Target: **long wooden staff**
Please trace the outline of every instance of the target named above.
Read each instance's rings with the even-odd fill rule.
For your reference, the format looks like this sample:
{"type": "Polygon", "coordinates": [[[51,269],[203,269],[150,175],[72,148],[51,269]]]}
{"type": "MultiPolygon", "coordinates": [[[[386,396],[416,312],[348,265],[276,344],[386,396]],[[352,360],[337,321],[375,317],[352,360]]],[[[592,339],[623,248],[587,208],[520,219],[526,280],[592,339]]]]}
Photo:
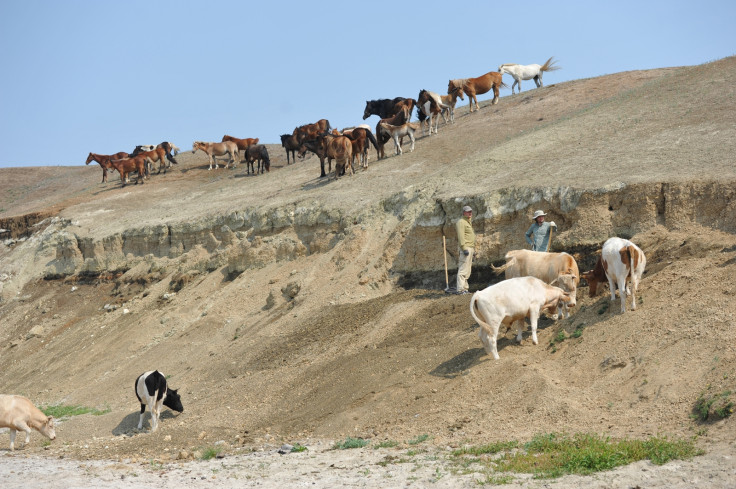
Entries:
{"type": "Polygon", "coordinates": [[[548,243],[546,250],[548,252],[549,252],[551,245],[553,234],[553,229],[554,229],[551,225],[550,227],[550,231],[548,243]]]}
{"type": "Polygon", "coordinates": [[[450,288],[449,287],[448,267],[447,260],[446,243],[446,239],[444,235],[442,236],[443,244],[443,248],[444,264],[445,268],[446,284],[446,289],[450,288]]]}

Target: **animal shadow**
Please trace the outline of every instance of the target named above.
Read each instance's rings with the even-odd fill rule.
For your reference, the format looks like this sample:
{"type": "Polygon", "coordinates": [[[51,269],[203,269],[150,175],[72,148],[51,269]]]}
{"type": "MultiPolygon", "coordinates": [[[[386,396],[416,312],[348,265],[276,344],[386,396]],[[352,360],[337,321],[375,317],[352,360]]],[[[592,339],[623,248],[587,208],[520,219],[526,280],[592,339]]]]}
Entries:
{"type": "MultiPolygon", "coordinates": [[[[137,429],[140,413],[137,409],[136,411],[125,416],[116,427],[112,429],[112,434],[116,436],[136,433],[141,432],[137,429]]],[[[144,419],[142,430],[150,431],[150,412],[147,408],[144,419]]],[[[174,419],[175,415],[168,409],[162,412],[159,419],[159,424],[162,420],[169,419],[174,419]]]]}
{"type": "Polygon", "coordinates": [[[451,379],[461,375],[465,375],[465,372],[474,366],[480,363],[482,358],[486,355],[483,348],[470,349],[439,365],[429,372],[431,375],[451,379]]]}

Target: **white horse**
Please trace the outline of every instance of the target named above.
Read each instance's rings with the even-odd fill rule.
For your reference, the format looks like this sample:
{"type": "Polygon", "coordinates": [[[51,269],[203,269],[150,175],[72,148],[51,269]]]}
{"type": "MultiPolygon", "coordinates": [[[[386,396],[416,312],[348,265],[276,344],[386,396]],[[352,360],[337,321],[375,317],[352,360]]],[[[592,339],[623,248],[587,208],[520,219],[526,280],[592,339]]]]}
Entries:
{"type": "Polygon", "coordinates": [[[414,132],[419,129],[419,123],[407,123],[400,125],[393,125],[383,122],[379,122],[378,126],[380,130],[391,136],[394,142],[396,155],[398,155],[403,153],[399,139],[408,136],[411,141],[411,145],[410,152],[413,152],[415,144],[415,139],[414,132]]]}
{"type": "Polygon", "coordinates": [[[505,73],[511,75],[515,80],[512,86],[512,94],[514,94],[514,86],[518,85],[520,94],[521,91],[521,80],[535,79],[534,80],[538,88],[543,86],[542,79],[543,72],[548,71],[554,71],[561,68],[555,65],[556,61],[553,61],[553,57],[550,57],[544,65],[535,64],[523,65],[513,63],[501,64],[497,71],[503,75],[505,73]]]}

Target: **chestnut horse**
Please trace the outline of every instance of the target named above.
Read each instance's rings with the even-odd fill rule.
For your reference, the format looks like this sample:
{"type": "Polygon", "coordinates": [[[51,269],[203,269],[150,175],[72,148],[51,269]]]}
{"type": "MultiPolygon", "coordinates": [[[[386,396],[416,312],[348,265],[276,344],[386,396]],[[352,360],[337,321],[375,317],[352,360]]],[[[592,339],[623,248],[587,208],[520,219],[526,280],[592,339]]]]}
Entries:
{"type": "Polygon", "coordinates": [[[107,155],[97,154],[90,152],[86,161],[86,165],[89,165],[90,162],[95,161],[100,165],[103,171],[103,177],[101,183],[107,183],[107,174],[108,170],[114,171],[115,167],[111,163],[111,159],[117,159],[128,158],[130,155],[126,152],[119,152],[115,154],[111,155],[107,155]]]}
{"type": "Polygon", "coordinates": [[[241,139],[233,137],[228,135],[223,135],[222,142],[230,141],[235,143],[237,145],[239,152],[241,149],[244,153],[243,157],[249,146],[253,145],[258,144],[260,138],[249,138],[241,139]]]}
{"type": "Polygon", "coordinates": [[[123,188],[129,182],[128,177],[129,173],[134,172],[138,173],[135,184],[139,183],[144,184],[144,179],[147,165],[153,163],[148,156],[141,154],[127,158],[109,160],[111,164],[120,174],[123,188]]]}
{"type": "Polygon", "coordinates": [[[209,165],[208,171],[212,169],[212,165],[214,160],[215,169],[219,168],[216,157],[228,155],[229,159],[225,166],[226,170],[228,168],[231,161],[233,162],[233,167],[235,167],[239,157],[239,151],[237,146],[233,141],[218,142],[208,142],[194,141],[192,151],[194,154],[197,150],[201,150],[208,155],[209,165]]]}
{"type": "Polygon", "coordinates": [[[327,133],[323,136],[326,141],[326,153],[330,167],[332,158],[336,160],[335,171],[335,180],[337,180],[342,173],[349,167],[351,176],[355,173],[352,167],[352,142],[347,136],[337,136],[327,133]]]}
{"type": "Polygon", "coordinates": [[[326,119],[321,119],[315,123],[302,125],[294,129],[292,134],[296,137],[299,144],[308,139],[314,139],[318,134],[332,130],[329,121],[326,119]]]}
{"type": "Polygon", "coordinates": [[[447,106],[443,103],[439,94],[422,89],[419,93],[417,100],[418,115],[420,124],[424,135],[424,120],[428,119],[429,133],[430,137],[432,133],[432,118],[435,117],[435,122],[434,133],[437,134],[440,114],[447,106]]]}
{"type": "Polygon", "coordinates": [[[463,90],[465,94],[469,97],[470,112],[473,112],[473,101],[475,101],[476,110],[479,110],[477,95],[485,94],[492,89],[494,93],[493,104],[497,104],[499,97],[499,87],[509,88],[502,80],[502,74],[497,72],[489,72],[479,77],[475,78],[458,79],[450,80],[448,84],[448,94],[459,88],[463,90]]]}
{"type": "Polygon", "coordinates": [[[352,141],[352,150],[353,148],[351,167],[354,167],[355,158],[358,157],[360,163],[364,169],[368,169],[368,150],[369,146],[368,142],[372,143],[377,152],[378,152],[377,140],[366,124],[365,127],[361,126],[355,128],[344,130],[342,134],[347,137],[352,141]]]}
{"type": "Polygon", "coordinates": [[[521,81],[526,80],[533,79],[537,87],[538,88],[543,86],[542,79],[543,72],[548,71],[554,71],[561,68],[555,65],[556,61],[553,61],[553,57],[550,57],[545,63],[544,65],[535,64],[527,65],[520,65],[513,63],[501,64],[497,70],[502,74],[506,73],[512,76],[515,80],[511,87],[513,95],[514,93],[514,87],[518,84],[520,94],[521,90],[521,81]]]}
{"type": "Polygon", "coordinates": [[[449,113],[449,119],[450,123],[454,124],[454,109],[456,105],[458,96],[464,101],[464,97],[462,89],[456,87],[456,88],[446,95],[440,95],[441,100],[445,107],[443,107],[441,114],[445,123],[447,123],[448,119],[445,113],[449,113]]]}

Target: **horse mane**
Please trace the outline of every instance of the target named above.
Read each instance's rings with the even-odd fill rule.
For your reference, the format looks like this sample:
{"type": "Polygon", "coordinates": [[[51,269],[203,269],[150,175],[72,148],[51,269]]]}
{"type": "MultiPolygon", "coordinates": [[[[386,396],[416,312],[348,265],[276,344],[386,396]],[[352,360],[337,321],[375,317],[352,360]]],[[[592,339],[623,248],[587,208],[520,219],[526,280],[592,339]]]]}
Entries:
{"type": "Polygon", "coordinates": [[[499,66],[499,69],[503,67],[510,66],[516,66],[519,64],[515,63],[504,63],[499,66]]]}
{"type": "Polygon", "coordinates": [[[464,87],[467,82],[468,78],[463,78],[465,79],[454,79],[449,81],[454,85],[452,86],[460,87],[460,88],[464,87]]]}

